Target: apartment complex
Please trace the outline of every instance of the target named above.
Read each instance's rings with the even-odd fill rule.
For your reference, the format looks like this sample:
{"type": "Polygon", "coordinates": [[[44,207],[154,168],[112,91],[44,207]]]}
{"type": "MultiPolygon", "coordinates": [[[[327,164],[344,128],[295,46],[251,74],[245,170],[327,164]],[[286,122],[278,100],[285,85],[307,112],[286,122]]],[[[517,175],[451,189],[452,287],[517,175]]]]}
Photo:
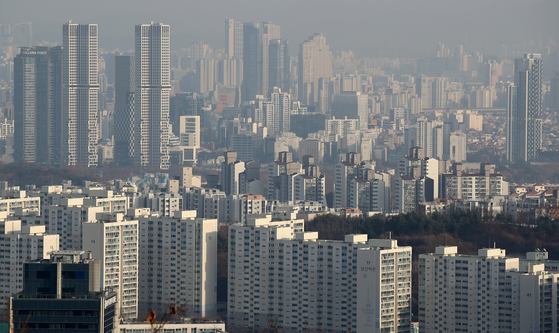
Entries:
{"type": "Polygon", "coordinates": [[[55,234],[46,234],[44,226],[22,226],[21,220],[7,220],[7,215],[4,213],[0,213],[0,240],[1,256],[3,259],[0,263],[0,306],[6,307],[12,295],[22,291],[23,287],[23,274],[22,270],[24,261],[29,260],[49,259],[49,252],[59,250],[59,235],[55,234]]]}
{"type": "Polygon", "coordinates": [[[230,322],[237,325],[246,325],[256,328],[267,328],[269,317],[288,332],[300,332],[305,326],[311,330],[322,328],[334,332],[408,332],[411,321],[411,247],[398,247],[395,240],[368,240],[366,235],[347,235],[344,241],[334,241],[318,240],[318,232],[302,232],[303,221],[272,221],[268,218],[248,218],[246,225],[236,224],[229,228],[229,244],[228,317],[230,322]]]}
{"type": "Polygon", "coordinates": [[[99,261],[100,267],[100,285],[102,290],[112,290],[118,294],[119,308],[119,316],[126,319],[136,319],[138,315],[138,289],[139,233],[137,220],[125,220],[123,214],[98,213],[95,221],[83,223],[83,250],[90,252],[95,259],[99,261]]]}
{"type": "Polygon", "coordinates": [[[436,247],[435,253],[419,255],[419,323],[421,332],[554,332],[558,330],[557,304],[559,273],[546,271],[544,263],[525,261],[515,258],[506,258],[506,251],[498,248],[479,249],[477,255],[458,255],[456,246],[436,247]]]}
{"type": "Polygon", "coordinates": [[[139,306],[141,315],[147,314],[151,307],[156,313],[163,313],[168,310],[169,305],[181,306],[187,303],[188,310],[187,315],[213,318],[216,314],[217,289],[217,236],[218,224],[216,219],[204,219],[196,217],[196,211],[179,211],[172,217],[155,217],[140,213],[133,218],[139,220],[140,239],[139,264],[139,306]]]}

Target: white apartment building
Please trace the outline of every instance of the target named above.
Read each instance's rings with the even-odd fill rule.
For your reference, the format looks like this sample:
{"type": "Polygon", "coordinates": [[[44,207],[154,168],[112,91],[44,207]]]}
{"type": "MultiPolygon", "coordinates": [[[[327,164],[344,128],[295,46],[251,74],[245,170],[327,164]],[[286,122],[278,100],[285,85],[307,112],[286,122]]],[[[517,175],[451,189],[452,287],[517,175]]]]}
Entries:
{"type": "Polygon", "coordinates": [[[138,220],[125,220],[124,215],[119,213],[115,214],[99,213],[95,221],[83,223],[83,250],[91,252],[94,259],[100,261],[100,286],[102,290],[112,290],[118,293],[120,317],[127,319],[138,319],[138,254],[139,250],[138,220]]]}
{"type": "Polygon", "coordinates": [[[97,147],[99,129],[98,120],[98,94],[99,90],[98,63],[98,24],[78,24],[68,21],[63,27],[63,50],[62,101],[62,139],[61,164],[66,165],[76,165],[81,164],[86,167],[97,166],[98,162],[97,147]]]}
{"type": "Polygon", "coordinates": [[[147,24],[135,25],[135,84],[134,105],[135,109],[134,124],[135,140],[134,144],[135,158],[135,166],[153,166],[168,170],[170,161],[169,150],[169,117],[171,82],[170,69],[170,26],[164,24],[151,22],[147,24]]]}
{"type": "Polygon", "coordinates": [[[487,163],[480,163],[480,173],[467,173],[462,170],[462,164],[456,162],[453,166],[453,173],[442,174],[441,181],[441,197],[447,199],[480,200],[491,196],[500,195],[509,195],[509,184],[500,173],[495,173],[494,166],[487,163]]]}
{"type": "Polygon", "coordinates": [[[506,258],[506,251],[498,248],[480,249],[477,255],[458,255],[456,246],[436,247],[435,253],[419,255],[419,323],[421,332],[549,332],[557,332],[558,328],[557,304],[559,273],[546,271],[543,263],[520,262],[519,258],[506,258]]]}
{"type": "Polygon", "coordinates": [[[0,262],[0,306],[6,307],[12,295],[22,291],[23,287],[23,261],[28,260],[46,259],[50,258],[49,252],[59,250],[59,235],[45,233],[45,226],[22,226],[20,220],[6,220],[8,214],[4,213],[0,213],[0,258],[3,258],[0,262]]]}
{"type": "Polygon", "coordinates": [[[334,196],[334,208],[341,208],[348,207],[348,183],[351,179],[355,178],[357,169],[357,165],[351,162],[344,161],[338,163],[335,165],[334,196]]]}
{"type": "Polygon", "coordinates": [[[294,178],[290,178],[294,183],[290,186],[293,190],[293,197],[290,201],[315,201],[319,202],[322,206],[327,206],[325,190],[326,184],[326,180],[324,174],[319,177],[315,177],[307,175],[300,174],[296,174],[294,178]]]}
{"type": "Polygon", "coordinates": [[[140,314],[147,314],[150,307],[158,314],[168,310],[169,305],[181,306],[188,302],[188,316],[215,317],[217,297],[217,243],[218,223],[216,219],[208,219],[196,218],[196,211],[181,211],[175,213],[174,217],[168,217],[138,216],[140,229],[140,251],[139,298],[140,314]]]}
{"type": "Polygon", "coordinates": [[[9,215],[14,215],[18,209],[22,209],[34,211],[40,214],[41,208],[41,204],[40,199],[36,197],[32,197],[28,196],[26,191],[19,190],[19,187],[13,187],[2,191],[2,196],[0,199],[0,212],[5,212],[9,215]]]}
{"type": "Polygon", "coordinates": [[[83,205],[84,198],[60,198],[60,205],[47,206],[43,208],[43,223],[46,227],[46,231],[50,234],[56,234],[60,235],[60,250],[68,250],[75,251],[82,250],[82,223],[87,222],[97,221],[96,213],[103,213],[103,207],[91,207],[83,205]]]}
{"type": "Polygon", "coordinates": [[[188,161],[195,162],[197,159],[197,152],[200,147],[201,142],[200,133],[200,116],[180,116],[179,119],[180,147],[181,150],[183,150],[183,162],[188,161]]]}
{"type": "Polygon", "coordinates": [[[451,133],[450,138],[450,153],[449,160],[456,162],[466,162],[467,158],[467,135],[460,131],[456,131],[451,133]]]}
{"type": "Polygon", "coordinates": [[[229,228],[229,238],[228,321],[237,325],[247,325],[254,328],[268,328],[268,318],[275,321],[287,332],[300,332],[305,326],[312,330],[323,328],[332,332],[408,332],[411,319],[411,247],[398,247],[393,240],[367,240],[367,235],[347,235],[344,241],[328,241],[318,240],[318,232],[296,232],[296,225],[288,221],[274,221],[253,218],[248,220],[246,225],[235,224],[229,228]]]}

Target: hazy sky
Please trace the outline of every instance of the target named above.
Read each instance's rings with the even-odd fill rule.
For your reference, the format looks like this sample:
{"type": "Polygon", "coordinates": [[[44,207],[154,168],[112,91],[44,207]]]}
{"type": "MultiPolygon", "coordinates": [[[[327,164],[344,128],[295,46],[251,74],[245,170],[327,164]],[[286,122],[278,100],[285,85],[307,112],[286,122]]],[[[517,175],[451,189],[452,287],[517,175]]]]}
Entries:
{"type": "Polygon", "coordinates": [[[559,39],[559,0],[336,0],[285,0],[281,1],[259,0],[224,0],[186,1],[170,0],[164,1],[144,0],[0,0],[0,23],[33,22],[34,41],[61,42],[62,24],[70,19],[77,23],[99,23],[100,48],[129,50],[133,48],[134,25],[153,21],[171,24],[172,34],[172,49],[179,49],[188,45],[192,39],[203,40],[216,49],[224,47],[224,18],[231,18],[241,21],[270,21],[281,26],[282,37],[289,40],[292,52],[296,52],[297,45],[316,32],[323,32],[332,50],[353,50],[364,57],[375,54],[410,55],[424,56],[435,49],[438,41],[442,42],[453,48],[457,44],[465,44],[465,51],[477,50],[497,53],[498,45],[517,45],[529,52],[529,41],[543,40],[544,46],[550,38],[559,39]]]}

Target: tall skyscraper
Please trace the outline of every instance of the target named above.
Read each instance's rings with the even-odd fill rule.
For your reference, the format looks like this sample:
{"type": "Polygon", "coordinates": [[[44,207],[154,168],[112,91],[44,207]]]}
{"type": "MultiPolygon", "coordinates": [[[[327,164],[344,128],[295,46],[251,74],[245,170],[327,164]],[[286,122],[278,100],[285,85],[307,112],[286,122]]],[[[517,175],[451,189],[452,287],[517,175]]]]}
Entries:
{"type": "Polygon", "coordinates": [[[515,60],[515,82],[514,86],[509,87],[508,97],[507,120],[507,159],[512,162],[521,161],[536,161],[539,155],[542,143],[542,86],[543,64],[540,54],[524,54],[524,58],[519,58],[515,60]]]}
{"type": "Polygon", "coordinates": [[[135,67],[134,56],[115,56],[115,89],[114,106],[115,110],[114,119],[114,124],[115,128],[114,135],[114,161],[119,165],[132,165],[134,157],[134,98],[135,84],[134,73],[135,67]]]}
{"type": "Polygon", "coordinates": [[[98,93],[99,89],[98,78],[98,24],[76,24],[69,20],[63,27],[63,68],[62,143],[62,164],[73,165],[81,164],[88,167],[97,165],[98,161],[97,149],[98,131],[98,93]]]}
{"type": "Polygon", "coordinates": [[[247,101],[255,99],[257,95],[261,95],[262,91],[258,88],[261,83],[261,65],[261,52],[258,52],[261,41],[261,23],[245,23],[243,29],[243,71],[242,94],[242,100],[247,101]]]}
{"type": "Polygon", "coordinates": [[[243,101],[255,100],[256,95],[266,95],[269,90],[268,70],[269,64],[269,44],[271,40],[280,38],[280,26],[267,22],[262,23],[245,23],[243,29],[243,73],[242,96],[243,101]]]}
{"type": "MultiPolygon", "coordinates": [[[[316,34],[300,45],[299,50],[298,73],[298,100],[307,105],[314,105],[318,103],[318,82],[320,78],[329,78],[333,76],[332,59],[332,54],[326,42],[325,37],[321,34],[316,34]]],[[[321,110],[326,112],[330,110],[321,110]]]]}
{"type": "Polygon", "coordinates": [[[290,60],[288,44],[288,40],[275,39],[269,42],[269,73],[268,77],[269,81],[269,89],[271,90],[275,87],[281,88],[283,92],[290,93],[291,84],[290,69],[290,60]]]}
{"type": "Polygon", "coordinates": [[[237,22],[232,19],[226,19],[225,24],[225,43],[226,53],[227,57],[232,58],[243,59],[243,22],[237,22]]]}
{"type": "Polygon", "coordinates": [[[151,22],[147,24],[137,25],[135,29],[135,95],[134,132],[135,138],[134,151],[135,166],[152,166],[164,169],[169,169],[169,102],[171,86],[170,81],[170,26],[158,23],[151,22]]]}
{"type": "Polygon", "coordinates": [[[62,81],[62,47],[23,47],[14,60],[14,158],[16,162],[23,161],[52,164],[60,162],[61,139],[60,135],[61,131],[62,81]]]}

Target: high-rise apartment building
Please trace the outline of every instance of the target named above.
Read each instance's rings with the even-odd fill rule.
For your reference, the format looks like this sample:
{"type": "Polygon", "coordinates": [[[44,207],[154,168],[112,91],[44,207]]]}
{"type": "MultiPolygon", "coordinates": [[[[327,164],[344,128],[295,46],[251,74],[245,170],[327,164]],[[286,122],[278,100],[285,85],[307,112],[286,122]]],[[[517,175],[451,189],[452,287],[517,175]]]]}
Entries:
{"type": "Polygon", "coordinates": [[[135,67],[134,56],[115,56],[115,80],[114,89],[115,93],[114,100],[114,125],[115,129],[114,134],[114,161],[120,165],[133,165],[134,161],[134,123],[135,119],[134,114],[134,102],[135,82],[134,75],[135,67]]]}
{"type": "Polygon", "coordinates": [[[68,21],[63,27],[63,74],[62,133],[62,164],[71,165],[96,166],[98,162],[97,148],[98,138],[98,95],[99,91],[98,72],[98,24],[78,24],[68,21]]]}
{"type": "Polygon", "coordinates": [[[509,195],[509,184],[500,173],[495,173],[495,166],[488,163],[481,163],[479,173],[467,173],[462,168],[462,163],[454,163],[452,166],[452,173],[445,173],[441,175],[441,193],[440,197],[449,200],[482,200],[488,197],[498,195],[509,195]]]}
{"type": "MultiPolygon", "coordinates": [[[[321,34],[315,34],[299,46],[298,65],[298,100],[307,105],[313,105],[318,104],[319,98],[318,89],[319,87],[318,82],[320,78],[329,78],[333,76],[332,58],[332,54],[326,42],[325,37],[321,34]]],[[[330,110],[320,110],[327,113],[330,110]]]]}
{"type": "Polygon", "coordinates": [[[299,232],[303,227],[303,220],[273,221],[268,217],[248,217],[246,225],[236,224],[230,227],[229,234],[228,320],[235,325],[245,325],[256,328],[268,328],[268,317],[288,332],[298,332],[307,328],[312,331],[321,328],[334,332],[408,332],[411,320],[411,247],[398,247],[396,240],[368,240],[366,235],[346,235],[344,241],[318,240],[318,232],[299,232]],[[244,251],[249,246],[251,251],[244,251]]]}
{"type": "Polygon", "coordinates": [[[263,125],[266,126],[270,135],[275,135],[284,132],[289,132],[290,128],[291,102],[291,97],[289,93],[283,92],[279,87],[274,87],[273,91],[270,94],[270,102],[263,104],[264,119],[265,121],[263,125]]]}
{"type": "Polygon", "coordinates": [[[507,159],[512,162],[521,161],[537,161],[542,144],[542,90],[543,62],[540,54],[524,54],[524,58],[519,58],[515,60],[515,81],[514,86],[509,86],[508,96],[507,119],[507,159]]]}
{"type": "Polygon", "coordinates": [[[477,255],[459,255],[456,246],[442,246],[436,248],[435,253],[419,255],[419,320],[420,332],[556,332],[558,328],[557,312],[552,310],[557,307],[557,286],[559,274],[555,272],[545,271],[544,262],[524,262],[516,258],[507,258],[505,250],[497,248],[479,249],[477,255]]]}
{"type": "Polygon", "coordinates": [[[135,137],[134,152],[135,166],[152,166],[164,169],[169,169],[169,103],[171,86],[170,81],[170,26],[164,24],[151,22],[147,24],[137,25],[135,29],[135,72],[134,133],[135,137]]]}
{"type": "Polygon", "coordinates": [[[14,158],[16,162],[24,161],[48,164],[60,164],[61,137],[62,79],[62,47],[22,47],[19,54],[14,60],[14,158]]]}
{"type": "Polygon", "coordinates": [[[225,19],[225,43],[226,55],[230,58],[243,59],[243,22],[234,21],[233,19],[225,19]]]}
{"type": "Polygon", "coordinates": [[[90,252],[100,265],[100,272],[99,279],[101,289],[114,291],[118,294],[119,310],[118,316],[127,319],[136,319],[138,315],[138,287],[139,233],[138,220],[125,220],[123,214],[98,213],[96,221],[83,224],[83,250],[90,252]]]}
{"type": "Polygon", "coordinates": [[[207,59],[203,58],[197,60],[196,65],[196,84],[197,92],[201,94],[207,93],[213,91],[214,89],[216,75],[217,63],[215,59],[207,59]]]}
{"type": "Polygon", "coordinates": [[[217,297],[216,289],[217,269],[217,238],[218,224],[216,219],[208,219],[196,218],[196,211],[180,211],[175,213],[173,217],[162,217],[140,216],[133,219],[139,219],[140,235],[139,290],[139,305],[141,314],[147,314],[150,307],[157,313],[162,313],[168,310],[169,305],[181,306],[188,302],[188,316],[215,317],[217,297]]]}
{"type": "Polygon", "coordinates": [[[23,287],[23,275],[22,270],[24,261],[29,260],[38,260],[51,258],[48,253],[59,250],[59,235],[55,234],[48,235],[45,231],[45,226],[22,226],[22,221],[18,220],[7,220],[7,213],[3,213],[0,222],[0,246],[4,249],[3,260],[0,264],[0,270],[3,281],[0,285],[0,306],[6,307],[9,302],[9,297],[22,291],[23,287]]]}
{"type": "Polygon", "coordinates": [[[42,208],[43,216],[43,222],[49,234],[60,234],[60,249],[74,251],[82,249],[82,224],[85,222],[96,221],[96,213],[103,213],[103,207],[93,207],[84,205],[84,198],[60,198],[59,203],[54,205],[47,205],[42,208]]]}

